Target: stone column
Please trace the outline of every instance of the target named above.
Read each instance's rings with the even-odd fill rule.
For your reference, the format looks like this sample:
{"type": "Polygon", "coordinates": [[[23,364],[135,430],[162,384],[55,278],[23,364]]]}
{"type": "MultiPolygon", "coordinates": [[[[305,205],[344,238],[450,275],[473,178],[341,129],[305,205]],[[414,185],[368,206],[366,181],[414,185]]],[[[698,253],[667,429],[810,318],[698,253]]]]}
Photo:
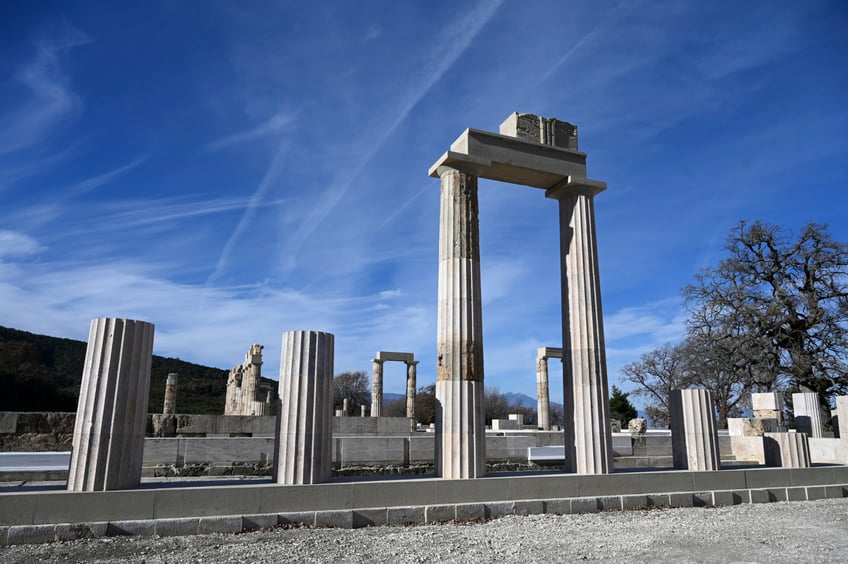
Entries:
{"type": "Polygon", "coordinates": [[[273,474],[277,484],[310,484],[330,481],[332,458],[332,389],[334,362],[334,335],[326,332],[310,331],[290,331],[283,334],[279,387],[279,406],[277,418],[276,443],[273,474]]]}
{"type": "Polygon", "coordinates": [[[793,405],[793,410],[797,432],[805,433],[812,438],[821,438],[823,435],[823,420],[819,401],[818,394],[814,392],[792,393],[793,405]]]}
{"type": "Polygon", "coordinates": [[[371,411],[370,415],[373,417],[377,417],[381,416],[383,400],[383,361],[375,358],[372,362],[372,394],[371,411]]]}
{"type": "Polygon", "coordinates": [[[537,359],[537,428],[544,430],[550,430],[551,426],[550,421],[549,377],[548,374],[548,360],[544,353],[544,347],[538,350],[537,359]]]}
{"type": "Polygon", "coordinates": [[[98,318],[91,322],[76,417],[67,489],[73,491],[102,491],[136,488],[140,483],[146,426],[154,331],[154,325],[147,322],[115,318],[98,318]]]}
{"type": "Polygon", "coordinates": [[[811,460],[809,448],[808,436],[803,433],[779,432],[775,433],[765,433],[763,440],[765,466],[795,468],[804,468],[811,467],[811,460]]]}
{"type": "Polygon", "coordinates": [[[848,443],[848,396],[836,396],[836,404],[837,420],[834,426],[835,436],[838,436],[843,442],[848,443]]]}
{"type": "Polygon", "coordinates": [[[349,402],[348,398],[344,398],[343,401],[343,405],[342,412],[343,410],[343,415],[346,416],[348,415],[349,403],[349,402]]]}
{"type": "Polygon", "coordinates": [[[175,407],[176,403],[177,382],[178,374],[176,373],[168,373],[166,381],[163,408],[163,415],[172,415],[176,413],[175,407]]]}
{"type": "Polygon", "coordinates": [[[565,429],[564,441],[567,471],[583,474],[605,474],[613,471],[613,458],[607,374],[598,263],[594,207],[593,199],[595,195],[605,189],[605,183],[569,177],[566,181],[548,190],[545,196],[559,201],[560,240],[562,290],[563,354],[565,429]]]}
{"type": "Polygon", "coordinates": [[[476,177],[449,167],[439,169],[441,188],[439,259],[436,412],[435,462],[437,471],[443,478],[461,479],[485,476],[485,442],[482,307],[481,297],[477,181],[476,177]]]}
{"type": "Polygon", "coordinates": [[[720,469],[717,431],[715,424],[715,408],[710,391],[702,389],[685,389],[683,390],[673,390],[670,395],[670,408],[674,468],[695,471],[715,471],[720,469]]]}
{"type": "Polygon", "coordinates": [[[414,361],[406,363],[407,370],[406,393],[406,417],[413,419],[415,418],[415,404],[417,372],[417,367],[418,361],[414,361]]]}

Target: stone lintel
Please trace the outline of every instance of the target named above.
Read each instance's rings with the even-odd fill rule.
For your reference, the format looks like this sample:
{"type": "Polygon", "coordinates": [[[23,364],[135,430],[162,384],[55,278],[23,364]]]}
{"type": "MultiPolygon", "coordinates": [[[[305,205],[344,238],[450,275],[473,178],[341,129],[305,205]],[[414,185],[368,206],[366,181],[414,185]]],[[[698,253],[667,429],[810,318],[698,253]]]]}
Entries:
{"type": "Polygon", "coordinates": [[[540,347],[537,351],[537,358],[563,358],[563,349],[555,347],[540,347]]]}
{"type": "Polygon", "coordinates": [[[545,197],[558,200],[564,197],[575,194],[581,194],[589,196],[593,196],[607,189],[607,183],[582,177],[575,177],[569,176],[564,180],[546,191],[545,197]]]}
{"type": "Polygon", "coordinates": [[[376,353],[375,361],[381,361],[379,362],[390,361],[396,361],[405,362],[409,363],[414,362],[414,354],[412,353],[394,352],[380,351],[376,353]]]}
{"type": "Polygon", "coordinates": [[[429,169],[429,176],[440,177],[440,169],[453,168],[477,177],[545,189],[550,188],[564,181],[570,177],[581,178],[586,176],[586,153],[499,134],[473,129],[466,129],[451,146],[429,169]]]}

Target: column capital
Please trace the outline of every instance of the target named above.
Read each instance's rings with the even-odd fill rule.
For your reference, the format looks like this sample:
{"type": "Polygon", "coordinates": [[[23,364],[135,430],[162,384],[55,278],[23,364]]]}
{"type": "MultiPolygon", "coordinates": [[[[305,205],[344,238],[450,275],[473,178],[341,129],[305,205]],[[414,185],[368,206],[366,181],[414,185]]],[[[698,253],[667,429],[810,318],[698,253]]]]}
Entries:
{"type": "Polygon", "coordinates": [[[567,196],[578,195],[593,196],[607,189],[606,182],[572,176],[568,176],[566,179],[546,190],[545,197],[559,200],[567,196]]]}

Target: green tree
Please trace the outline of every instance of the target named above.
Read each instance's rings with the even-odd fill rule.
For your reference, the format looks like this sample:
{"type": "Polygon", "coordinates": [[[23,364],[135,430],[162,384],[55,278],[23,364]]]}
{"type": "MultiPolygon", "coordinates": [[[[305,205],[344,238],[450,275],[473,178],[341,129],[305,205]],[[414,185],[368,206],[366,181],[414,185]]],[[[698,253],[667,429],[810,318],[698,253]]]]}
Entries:
{"type": "Polygon", "coordinates": [[[624,427],[632,419],[636,418],[638,414],[637,410],[630,402],[628,398],[630,394],[621,390],[616,385],[612,385],[612,394],[609,401],[611,417],[620,421],[624,427]]]}

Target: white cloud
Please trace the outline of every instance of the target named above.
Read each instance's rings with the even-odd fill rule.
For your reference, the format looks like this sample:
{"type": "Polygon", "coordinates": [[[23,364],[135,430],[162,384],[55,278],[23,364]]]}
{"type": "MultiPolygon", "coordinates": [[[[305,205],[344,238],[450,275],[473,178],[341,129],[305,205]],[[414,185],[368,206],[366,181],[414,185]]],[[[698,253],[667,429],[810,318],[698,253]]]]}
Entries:
{"type": "Polygon", "coordinates": [[[0,260],[4,257],[19,257],[33,255],[44,249],[39,243],[35,239],[23,233],[14,231],[0,229],[0,260]]]}

